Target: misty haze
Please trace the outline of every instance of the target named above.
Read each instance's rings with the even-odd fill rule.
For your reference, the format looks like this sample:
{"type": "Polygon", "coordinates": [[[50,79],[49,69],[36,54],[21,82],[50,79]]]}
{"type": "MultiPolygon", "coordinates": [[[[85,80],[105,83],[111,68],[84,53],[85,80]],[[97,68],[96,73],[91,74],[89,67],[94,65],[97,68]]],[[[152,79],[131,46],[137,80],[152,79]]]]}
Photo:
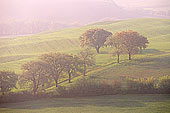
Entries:
{"type": "Polygon", "coordinates": [[[21,35],[38,33],[50,30],[55,30],[72,27],[76,27],[96,22],[103,21],[120,20],[138,18],[170,18],[170,4],[169,0],[149,0],[151,1],[143,0],[105,0],[49,0],[11,0],[1,0],[0,3],[1,10],[0,11],[0,36],[21,35]]]}
{"type": "Polygon", "coordinates": [[[0,0],[0,113],[78,113],[170,113],[170,22],[170,0],[0,0]]]}

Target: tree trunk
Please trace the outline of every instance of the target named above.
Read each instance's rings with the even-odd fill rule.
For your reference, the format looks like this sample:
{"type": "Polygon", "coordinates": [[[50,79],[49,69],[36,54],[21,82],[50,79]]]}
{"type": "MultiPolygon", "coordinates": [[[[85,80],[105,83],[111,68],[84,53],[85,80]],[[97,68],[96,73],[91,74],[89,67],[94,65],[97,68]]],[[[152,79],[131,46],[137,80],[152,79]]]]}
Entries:
{"type": "Polygon", "coordinates": [[[36,96],[36,92],[37,91],[33,90],[34,96],[36,96]]]}
{"type": "Polygon", "coordinates": [[[140,54],[142,54],[142,47],[140,47],[140,54]]]}
{"type": "Polygon", "coordinates": [[[71,73],[69,73],[69,83],[73,83],[71,81],[71,73]]]}
{"type": "Polygon", "coordinates": [[[119,59],[120,55],[118,53],[117,55],[117,62],[119,65],[119,59]]]}
{"type": "Polygon", "coordinates": [[[34,96],[36,96],[37,88],[35,86],[33,90],[34,96]]]}
{"type": "Polygon", "coordinates": [[[57,88],[58,86],[58,80],[55,80],[56,86],[57,88]]]}
{"type": "Polygon", "coordinates": [[[2,85],[2,84],[1,82],[1,85],[0,89],[1,87],[2,96],[5,95],[5,91],[2,85]]]}
{"type": "Polygon", "coordinates": [[[6,95],[4,94],[6,93],[2,92],[2,96],[6,95]]]}
{"type": "Polygon", "coordinates": [[[97,54],[101,53],[99,51],[100,47],[96,47],[97,54]]]}
{"type": "Polygon", "coordinates": [[[129,52],[129,60],[131,60],[131,52],[129,52]]]}
{"type": "Polygon", "coordinates": [[[86,76],[86,65],[84,63],[83,75],[86,76]]]}
{"type": "Polygon", "coordinates": [[[35,97],[36,95],[36,81],[34,80],[33,82],[34,86],[33,91],[35,97]]]}

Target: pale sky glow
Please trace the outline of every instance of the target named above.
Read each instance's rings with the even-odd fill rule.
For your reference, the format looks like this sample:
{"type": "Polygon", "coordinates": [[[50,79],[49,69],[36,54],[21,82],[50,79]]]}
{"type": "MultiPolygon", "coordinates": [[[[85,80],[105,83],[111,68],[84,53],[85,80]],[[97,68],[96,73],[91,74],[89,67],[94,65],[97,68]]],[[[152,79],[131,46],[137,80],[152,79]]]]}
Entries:
{"type": "Polygon", "coordinates": [[[153,7],[161,5],[163,6],[169,4],[170,4],[170,0],[0,0],[0,19],[4,19],[5,20],[8,18],[48,18],[58,18],[58,21],[65,21],[69,22],[74,21],[76,22],[81,21],[80,17],[84,15],[88,15],[89,17],[82,21],[100,20],[98,19],[109,18],[122,18],[123,14],[120,8],[121,7],[146,7],[153,6],[153,7]],[[117,17],[112,17],[115,15],[117,17]]]}
{"type": "Polygon", "coordinates": [[[137,6],[135,5],[140,6],[147,6],[148,7],[153,5],[154,4],[160,5],[163,4],[163,5],[168,4],[170,5],[170,0],[114,0],[115,2],[121,6],[137,6]]]}
{"type": "Polygon", "coordinates": [[[86,2],[84,5],[88,2],[92,3],[97,1],[100,2],[98,1],[104,2],[102,1],[106,2],[110,2],[115,1],[118,5],[123,6],[147,6],[155,4],[161,5],[162,4],[170,4],[170,0],[0,0],[0,6],[1,12],[4,11],[10,11],[8,10],[12,9],[14,13],[15,9],[16,10],[22,11],[20,10],[36,10],[43,8],[49,9],[54,7],[53,6],[59,7],[63,7],[61,5],[75,4],[80,3],[86,2]]]}
{"type": "Polygon", "coordinates": [[[170,18],[170,0],[0,0],[0,30],[3,29],[3,34],[5,29],[6,35],[13,34],[25,34],[29,33],[33,31],[37,32],[56,29],[61,29],[71,27],[75,27],[82,26],[90,24],[97,22],[106,21],[114,21],[131,19],[142,18],[170,18]],[[37,28],[42,28],[38,30],[37,28]]]}

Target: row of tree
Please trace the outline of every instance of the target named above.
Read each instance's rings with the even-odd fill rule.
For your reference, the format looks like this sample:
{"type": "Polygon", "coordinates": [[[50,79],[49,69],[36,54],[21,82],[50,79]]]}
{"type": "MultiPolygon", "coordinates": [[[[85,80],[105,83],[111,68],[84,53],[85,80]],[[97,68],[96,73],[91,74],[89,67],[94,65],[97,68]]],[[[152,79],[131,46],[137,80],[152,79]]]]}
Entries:
{"type": "Polygon", "coordinates": [[[39,60],[35,61],[30,61],[22,65],[22,74],[18,76],[14,72],[4,71],[0,71],[0,88],[3,96],[4,94],[4,93],[11,90],[12,88],[16,88],[16,85],[17,81],[22,88],[26,87],[24,86],[31,88],[35,96],[39,90],[42,90],[46,88],[55,82],[55,86],[58,87],[58,83],[59,79],[64,77],[68,76],[69,79],[68,80],[70,84],[72,76],[78,75],[82,73],[85,77],[86,75],[86,73],[87,67],[95,64],[94,55],[93,53],[88,50],[90,49],[84,49],[86,50],[82,50],[78,55],[72,55],[64,53],[54,53],[44,54],[39,57],[39,60]]]}
{"type": "Polygon", "coordinates": [[[130,30],[128,31],[117,32],[113,35],[111,32],[101,29],[90,29],[88,30],[80,36],[80,46],[83,47],[91,47],[95,48],[98,54],[99,54],[99,49],[104,46],[109,46],[113,47],[114,51],[113,53],[117,55],[117,61],[119,64],[119,58],[121,54],[123,54],[127,53],[129,57],[129,60],[131,60],[131,54],[134,54],[139,52],[142,53],[142,49],[145,49],[149,43],[146,37],[143,36],[138,33],[138,32],[130,30]]]}
{"type": "Polygon", "coordinates": [[[43,89],[47,85],[51,83],[55,82],[56,87],[58,87],[58,84],[59,78],[63,78],[62,77],[67,75],[69,79],[69,83],[71,83],[71,77],[78,74],[82,72],[85,77],[87,68],[85,67],[93,65],[95,63],[93,58],[93,54],[88,50],[87,49],[82,51],[77,55],[71,55],[64,53],[54,53],[44,54],[39,57],[39,61],[32,61],[28,62],[22,66],[23,73],[20,77],[21,84],[22,83],[29,83],[31,82],[34,94],[35,96],[38,89],[43,89]]]}

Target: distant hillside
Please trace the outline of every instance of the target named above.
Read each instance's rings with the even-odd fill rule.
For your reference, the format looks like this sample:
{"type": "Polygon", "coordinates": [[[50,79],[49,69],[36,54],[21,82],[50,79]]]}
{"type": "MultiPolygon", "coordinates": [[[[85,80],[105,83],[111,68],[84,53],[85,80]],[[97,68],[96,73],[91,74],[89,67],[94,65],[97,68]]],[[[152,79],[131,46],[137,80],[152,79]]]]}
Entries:
{"type": "Polygon", "coordinates": [[[23,35],[34,34],[46,31],[53,30],[59,30],[64,28],[73,27],[75,26],[63,24],[55,22],[50,21],[34,20],[20,20],[22,21],[9,20],[9,22],[7,21],[1,21],[0,24],[0,36],[12,36],[23,35]]]}
{"type": "Polygon", "coordinates": [[[150,14],[150,13],[139,10],[127,10],[123,9],[116,4],[113,0],[44,0],[40,1],[30,0],[5,0],[4,2],[0,1],[0,36],[21,35],[38,33],[50,30],[58,30],[60,29],[72,27],[79,26],[100,21],[121,20],[125,19],[151,17],[157,17],[150,14]]]}
{"type": "Polygon", "coordinates": [[[25,1],[25,0],[18,2],[15,0],[11,4],[7,2],[0,2],[0,36],[15,35],[33,34],[49,30],[56,30],[64,28],[72,27],[81,25],[96,21],[99,21],[100,19],[117,18],[115,19],[127,17],[126,16],[124,11],[120,8],[113,2],[102,1],[98,0],[94,0],[90,1],[91,0],[84,1],[68,0],[56,1],[52,1],[44,0],[40,2],[30,1],[32,2],[25,1]],[[14,6],[9,6],[12,4],[14,6]],[[121,13],[122,15],[119,14],[121,13]]]}
{"type": "Polygon", "coordinates": [[[168,0],[125,0],[127,1],[123,0],[114,0],[119,6],[127,10],[139,10],[136,12],[144,12],[149,14],[153,16],[158,16],[164,18],[170,18],[170,1],[168,0]]]}
{"type": "MultiPolygon", "coordinates": [[[[134,30],[149,38],[149,40],[152,39],[154,40],[154,38],[157,40],[164,37],[167,39],[170,34],[170,19],[131,19],[133,20],[115,21],[105,22],[101,22],[77,28],[71,28],[62,30],[55,32],[48,32],[30,36],[20,37],[12,39],[0,39],[0,54],[1,56],[8,55],[29,54],[37,54],[45,52],[60,51],[66,51],[78,49],[79,45],[78,40],[79,36],[88,29],[93,28],[102,28],[114,33],[119,31],[126,30],[134,30]]],[[[164,46],[170,42],[166,41],[164,42],[163,40],[157,42],[165,44],[161,46],[164,46]]],[[[164,49],[168,49],[166,46],[164,49]]],[[[151,45],[149,46],[152,46],[152,42],[151,45]]],[[[155,48],[157,48],[156,45],[155,48]]]]}
{"type": "Polygon", "coordinates": [[[159,7],[163,7],[170,6],[170,1],[168,0],[114,0],[119,6],[124,7],[139,7],[144,8],[145,7],[146,8],[147,7],[153,8],[156,7],[154,8],[159,7]]]}

